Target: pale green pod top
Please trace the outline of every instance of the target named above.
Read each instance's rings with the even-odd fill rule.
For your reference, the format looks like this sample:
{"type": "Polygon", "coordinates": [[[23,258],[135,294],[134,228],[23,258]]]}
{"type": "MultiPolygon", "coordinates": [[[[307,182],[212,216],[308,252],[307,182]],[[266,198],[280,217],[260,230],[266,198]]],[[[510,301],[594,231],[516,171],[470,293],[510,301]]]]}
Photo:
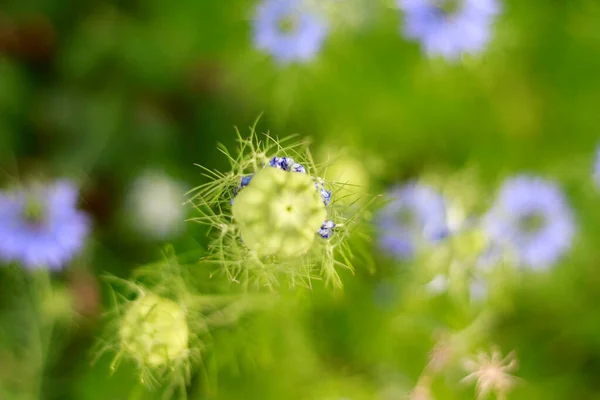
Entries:
{"type": "Polygon", "coordinates": [[[273,256],[284,258],[296,257],[305,254],[310,250],[317,232],[326,218],[326,212],[324,203],[315,186],[313,179],[308,174],[290,172],[268,167],[257,172],[248,186],[243,189],[234,200],[232,212],[235,222],[240,225],[241,237],[245,245],[250,249],[255,251],[260,257],[273,256]]]}

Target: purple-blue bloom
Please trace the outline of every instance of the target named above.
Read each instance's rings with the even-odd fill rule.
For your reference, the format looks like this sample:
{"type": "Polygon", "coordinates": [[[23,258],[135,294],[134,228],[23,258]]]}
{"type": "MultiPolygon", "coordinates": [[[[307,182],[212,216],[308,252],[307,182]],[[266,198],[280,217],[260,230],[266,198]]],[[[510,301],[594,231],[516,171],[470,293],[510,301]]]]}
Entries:
{"type": "Polygon", "coordinates": [[[475,54],[480,53],[484,50],[490,40],[493,22],[500,11],[498,0],[396,0],[399,8],[404,11],[404,33],[407,38],[420,41],[425,51],[430,57],[441,56],[448,60],[455,60],[465,53],[475,54]]]}
{"type": "Polygon", "coordinates": [[[296,172],[305,173],[306,171],[304,167],[300,164],[296,163],[294,159],[290,157],[279,157],[275,156],[270,160],[269,165],[272,167],[278,168],[288,172],[296,172]]]}
{"type": "Polygon", "coordinates": [[[575,225],[572,213],[559,187],[553,182],[541,178],[525,175],[521,175],[506,180],[494,204],[483,220],[483,226],[488,235],[491,242],[504,248],[510,252],[521,266],[537,269],[547,268],[556,262],[571,247],[575,231],[575,225]]]}
{"type": "Polygon", "coordinates": [[[70,183],[65,181],[59,181],[54,184],[42,187],[33,187],[18,191],[0,193],[0,259],[6,262],[17,262],[28,268],[42,268],[59,269],[69,262],[75,254],[81,250],[89,230],[89,220],[87,216],[76,208],[78,197],[78,189],[70,183]]]}
{"type": "Polygon", "coordinates": [[[240,187],[241,188],[245,187],[245,186],[249,185],[250,182],[253,176],[253,173],[252,175],[244,176],[241,178],[240,187]]]}
{"type": "Polygon", "coordinates": [[[437,242],[448,234],[446,211],[446,205],[444,199],[439,193],[429,186],[415,182],[411,182],[393,189],[388,193],[391,200],[379,213],[376,220],[379,231],[379,244],[381,248],[400,259],[409,259],[414,257],[416,250],[424,244],[437,242]]]}
{"type": "Polygon", "coordinates": [[[333,231],[335,227],[335,223],[334,222],[330,220],[326,220],[322,225],[318,232],[319,235],[324,239],[328,239],[333,235],[333,231]]]}
{"type": "Polygon", "coordinates": [[[254,23],[254,43],[258,49],[271,53],[279,63],[286,63],[297,61],[305,62],[314,58],[320,50],[329,30],[329,25],[325,18],[312,8],[305,5],[303,1],[295,0],[265,0],[257,7],[254,23]]]}
{"type": "Polygon", "coordinates": [[[331,199],[332,193],[331,191],[326,189],[323,180],[318,180],[320,181],[315,182],[315,186],[320,195],[323,200],[324,205],[327,206],[331,203],[331,199]]]}

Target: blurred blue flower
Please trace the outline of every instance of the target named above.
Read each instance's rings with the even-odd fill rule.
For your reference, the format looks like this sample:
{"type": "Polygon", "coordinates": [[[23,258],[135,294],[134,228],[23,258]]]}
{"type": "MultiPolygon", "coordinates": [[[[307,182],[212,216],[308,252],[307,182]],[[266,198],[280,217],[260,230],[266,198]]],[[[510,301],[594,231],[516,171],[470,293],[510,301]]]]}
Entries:
{"type": "Polygon", "coordinates": [[[571,247],[575,230],[575,226],[572,213],[559,187],[553,182],[539,178],[525,175],[521,175],[506,180],[501,189],[499,195],[491,209],[483,219],[483,225],[492,243],[508,250],[516,259],[519,264],[535,269],[547,268],[557,261],[559,257],[571,247]]]}
{"type": "Polygon", "coordinates": [[[312,60],[320,50],[329,30],[329,26],[325,18],[310,7],[305,6],[303,1],[295,0],[265,0],[258,6],[254,22],[254,42],[257,48],[271,53],[279,63],[288,63],[294,61],[300,61],[304,62],[312,60]]]}
{"type": "Polygon", "coordinates": [[[392,189],[388,196],[392,199],[379,213],[376,220],[379,231],[379,243],[381,248],[401,259],[408,259],[414,257],[415,252],[423,243],[434,243],[445,237],[448,233],[445,199],[430,186],[414,182],[392,189]]]}
{"type": "Polygon", "coordinates": [[[428,56],[441,56],[448,60],[455,60],[465,53],[477,54],[482,52],[489,42],[493,23],[496,16],[500,11],[500,6],[497,0],[396,0],[399,8],[404,11],[404,33],[407,38],[420,41],[428,56]]]}
{"type": "Polygon", "coordinates": [[[58,269],[64,266],[83,246],[86,237],[89,231],[89,220],[85,214],[77,210],[76,205],[78,197],[78,191],[70,182],[60,181],[46,187],[34,187],[21,191],[0,193],[0,259],[6,262],[17,262],[28,268],[43,268],[58,269]]]}

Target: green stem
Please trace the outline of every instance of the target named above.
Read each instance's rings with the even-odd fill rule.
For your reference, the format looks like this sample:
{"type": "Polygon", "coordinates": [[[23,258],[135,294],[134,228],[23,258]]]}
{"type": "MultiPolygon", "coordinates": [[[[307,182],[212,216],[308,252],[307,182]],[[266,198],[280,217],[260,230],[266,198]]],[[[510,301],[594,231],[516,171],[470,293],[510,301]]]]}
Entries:
{"type": "Polygon", "coordinates": [[[145,390],[145,388],[142,382],[138,381],[136,385],[137,386],[134,386],[128,398],[128,400],[137,400],[141,399],[145,390]]]}

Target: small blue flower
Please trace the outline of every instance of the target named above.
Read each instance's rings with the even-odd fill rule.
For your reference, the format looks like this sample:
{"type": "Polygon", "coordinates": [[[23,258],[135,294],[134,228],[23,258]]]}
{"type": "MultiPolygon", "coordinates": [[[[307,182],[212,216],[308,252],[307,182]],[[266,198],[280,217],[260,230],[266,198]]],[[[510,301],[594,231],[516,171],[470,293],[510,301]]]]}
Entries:
{"type": "Polygon", "coordinates": [[[41,268],[59,269],[69,262],[74,255],[81,250],[89,230],[89,220],[85,214],[77,210],[76,205],[78,197],[78,191],[71,183],[61,181],[49,186],[32,188],[25,191],[18,191],[10,193],[0,193],[0,259],[6,262],[17,262],[28,268],[41,268]]]}
{"type": "Polygon", "coordinates": [[[269,161],[269,165],[272,167],[283,169],[282,166],[282,158],[275,156],[269,161]]]}
{"type": "Polygon", "coordinates": [[[317,190],[320,194],[323,200],[323,202],[326,206],[330,204],[331,200],[332,192],[326,189],[322,180],[317,180],[319,181],[315,182],[315,186],[317,190]]]}
{"type": "Polygon", "coordinates": [[[292,173],[293,172],[302,173],[306,173],[306,170],[304,166],[300,164],[296,163],[292,165],[290,169],[292,173]]]}
{"type": "Polygon", "coordinates": [[[520,175],[506,180],[501,189],[499,195],[491,209],[483,219],[483,225],[492,243],[503,247],[512,253],[520,265],[536,269],[544,269],[555,263],[571,247],[575,231],[575,226],[572,213],[560,189],[555,183],[541,178],[524,175],[520,175]]]}
{"type": "Polygon", "coordinates": [[[439,55],[448,60],[455,60],[465,53],[475,54],[480,53],[485,49],[490,39],[493,22],[500,11],[500,6],[497,0],[396,0],[399,8],[404,11],[404,33],[407,38],[420,41],[427,55],[431,57],[439,55]]]}
{"type": "Polygon", "coordinates": [[[320,50],[329,30],[329,25],[323,16],[318,14],[313,8],[307,7],[297,0],[264,0],[257,8],[254,24],[254,43],[257,48],[271,53],[279,63],[288,63],[294,61],[306,62],[314,58],[320,50]]]}
{"type": "Polygon", "coordinates": [[[295,172],[306,173],[305,167],[300,164],[296,163],[294,159],[290,157],[279,157],[275,156],[270,160],[269,165],[272,167],[278,168],[288,172],[295,172]]]}
{"type": "Polygon", "coordinates": [[[240,187],[241,188],[246,187],[250,182],[253,176],[253,174],[251,175],[245,176],[241,178],[240,187]]]}
{"type": "Polygon", "coordinates": [[[281,169],[285,171],[291,172],[306,173],[306,169],[302,164],[296,163],[294,159],[290,157],[279,157],[275,156],[270,160],[269,165],[273,167],[281,169]]]}
{"type": "Polygon", "coordinates": [[[319,230],[318,233],[323,239],[328,239],[333,235],[333,231],[335,227],[335,223],[330,220],[326,220],[323,224],[319,230]]]}
{"type": "Polygon", "coordinates": [[[379,213],[376,220],[379,231],[379,243],[382,249],[389,252],[400,259],[408,259],[413,258],[417,249],[425,243],[434,243],[445,237],[448,232],[446,213],[446,205],[443,197],[430,186],[414,182],[397,187],[388,194],[391,200],[379,213]]]}

